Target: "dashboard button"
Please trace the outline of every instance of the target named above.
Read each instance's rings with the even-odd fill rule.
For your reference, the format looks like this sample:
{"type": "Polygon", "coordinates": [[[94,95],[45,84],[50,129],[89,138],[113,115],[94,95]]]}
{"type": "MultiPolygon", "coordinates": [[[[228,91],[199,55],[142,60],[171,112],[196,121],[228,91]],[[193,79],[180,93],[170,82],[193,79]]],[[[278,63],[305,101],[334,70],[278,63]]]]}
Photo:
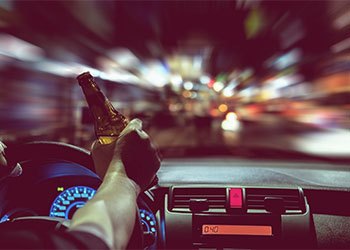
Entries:
{"type": "Polygon", "coordinates": [[[230,188],[229,193],[229,199],[230,208],[242,208],[243,206],[242,193],[242,189],[240,188],[230,188]]]}

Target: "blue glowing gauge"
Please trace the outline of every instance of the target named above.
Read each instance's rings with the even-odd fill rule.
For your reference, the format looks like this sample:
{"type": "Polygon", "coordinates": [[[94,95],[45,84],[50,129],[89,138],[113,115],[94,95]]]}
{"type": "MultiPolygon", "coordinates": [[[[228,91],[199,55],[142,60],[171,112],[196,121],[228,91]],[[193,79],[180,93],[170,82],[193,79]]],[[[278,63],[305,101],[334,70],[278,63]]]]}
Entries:
{"type": "Polygon", "coordinates": [[[143,230],[145,232],[150,232],[154,234],[156,234],[157,230],[156,229],[156,220],[153,213],[150,212],[144,209],[140,209],[140,213],[143,230]]]}
{"type": "Polygon", "coordinates": [[[76,186],[65,190],[57,196],[53,203],[51,207],[49,216],[54,217],[58,217],[67,219],[71,219],[76,210],[85,205],[86,201],[91,199],[95,195],[96,191],[95,189],[85,186],[76,186]]]}

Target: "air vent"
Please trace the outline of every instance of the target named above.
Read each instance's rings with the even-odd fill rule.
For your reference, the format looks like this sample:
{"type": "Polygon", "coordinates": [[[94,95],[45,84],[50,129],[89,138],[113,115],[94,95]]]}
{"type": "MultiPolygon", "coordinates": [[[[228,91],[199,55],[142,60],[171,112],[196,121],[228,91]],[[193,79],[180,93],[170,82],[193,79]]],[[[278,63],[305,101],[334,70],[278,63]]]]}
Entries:
{"type": "Polygon", "coordinates": [[[216,209],[225,209],[226,201],[226,188],[173,188],[170,203],[170,207],[172,210],[185,211],[190,211],[189,206],[190,208],[190,199],[204,199],[208,200],[209,206],[209,210],[216,209]]]}
{"type": "Polygon", "coordinates": [[[265,210],[264,201],[266,197],[270,197],[281,198],[283,199],[284,206],[287,212],[290,211],[301,212],[305,210],[305,206],[303,201],[303,197],[301,197],[302,193],[300,193],[299,189],[276,189],[254,188],[246,188],[246,204],[248,209],[252,209],[265,210]]]}

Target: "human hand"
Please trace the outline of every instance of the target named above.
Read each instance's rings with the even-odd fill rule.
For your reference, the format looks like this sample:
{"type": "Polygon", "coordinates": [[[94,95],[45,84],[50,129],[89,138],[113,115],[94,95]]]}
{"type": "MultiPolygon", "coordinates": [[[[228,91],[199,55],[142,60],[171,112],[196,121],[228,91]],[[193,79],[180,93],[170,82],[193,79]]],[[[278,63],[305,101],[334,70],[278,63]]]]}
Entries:
{"type": "Polygon", "coordinates": [[[5,157],[5,152],[4,154],[6,146],[6,145],[0,141],[0,167],[2,168],[7,166],[7,161],[5,157]]]}
{"type": "Polygon", "coordinates": [[[11,176],[12,177],[16,177],[21,175],[22,173],[22,168],[20,164],[19,163],[15,163],[13,164],[9,163],[5,156],[5,150],[7,147],[5,144],[0,141],[0,181],[4,178],[11,176]]]}
{"type": "Polygon", "coordinates": [[[9,170],[7,166],[7,161],[5,157],[5,151],[6,145],[4,144],[0,141],[0,180],[5,177],[8,176],[9,172],[9,170]]]}
{"type": "Polygon", "coordinates": [[[93,144],[92,151],[92,155],[95,166],[96,172],[102,179],[108,173],[113,172],[126,177],[127,176],[138,184],[143,191],[148,186],[154,178],[160,166],[160,160],[156,150],[152,144],[147,134],[142,129],[142,121],[134,118],[122,132],[116,141],[116,142],[106,145],[102,145],[97,141],[93,144]]]}

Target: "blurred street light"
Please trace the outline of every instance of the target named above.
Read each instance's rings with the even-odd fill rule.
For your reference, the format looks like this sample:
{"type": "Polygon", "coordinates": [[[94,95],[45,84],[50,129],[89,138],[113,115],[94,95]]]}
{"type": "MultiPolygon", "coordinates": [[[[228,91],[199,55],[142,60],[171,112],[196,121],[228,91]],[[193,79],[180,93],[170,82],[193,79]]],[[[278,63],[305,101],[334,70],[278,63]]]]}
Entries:
{"type": "Polygon", "coordinates": [[[232,120],[230,121],[234,120],[237,120],[237,116],[235,112],[229,112],[227,113],[225,118],[227,119],[225,120],[232,120]]]}
{"type": "Polygon", "coordinates": [[[220,104],[218,108],[219,110],[219,111],[224,113],[225,112],[228,110],[228,106],[225,104],[221,104],[221,106],[220,104]]]}
{"type": "Polygon", "coordinates": [[[174,85],[178,86],[182,84],[183,80],[181,76],[178,74],[174,75],[173,74],[170,78],[170,82],[174,85]]]}
{"type": "Polygon", "coordinates": [[[187,90],[192,90],[194,86],[192,82],[188,81],[187,80],[184,84],[184,88],[187,90]]]}
{"type": "Polygon", "coordinates": [[[222,129],[228,131],[235,131],[239,130],[241,125],[240,124],[239,119],[238,121],[236,113],[232,112],[230,112],[226,114],[225,120],[222,121],[221,126],[222,129]]]}
{"type": "Polygon", "coordinates": [[[210,81],[210,77],[209,77],[205,75],[204,75],[200,77],[200,83],[203,84],[208,84],[210,81]]]}
{"type": "Polygon", "coordinates": [[[229,131],[236,131],[240,128],[240,124],[239,121],[235,120],[236,121],[224,120],[223,120],[221,124],[221,128],[224,130],[229,131]]]}
{"type": "Polygon", "coordinates": [[[350,48],[350,39],[349,37],[337,43],[332,46],[331,45],[331,50],[335,53],[337,53],[345,50],[350,48]]]}
{"type": "Polygon", "coordinates": [[[160,61],[156,60],[151,60],[141,69],[142,75],[145,80],[154,86],[158,87],[162,87],[165,86],[168,82],[170,77],[168,71],[160,61]]]}
{"type": "Polygon", "coordinates": [[[333,24],[336,29],[340,29],[339,30],[344,28],[345,27],[350,25],[350,10],[348,10],[350,9],[346,10],[343,14],[339,16],[334,20],[333,24]]]}
{"type": "Polygon", "coordinates": [[[12,57],[23,61],[27,61],[34,62],[43,59],[45,53],[42,49],[34,45],[20,39],[11,35],[5,34],[0,34],[0,54],[10,57],[12,57]]]}
{"type": "Polygon", "coordinates": [[[120,65],[124,67],[137,67],[140,62],[139,60],[129,49],[125,48],[119,48],[110,51],[107,53],[110,57],[111,58],[120,65]]]}
{"type": "Polygon", "coordinates": [[[190,98],[192,94],[191,91],[185,90],[186,91],[183,91],[182,95],[184,96],[182,97],[189,98],[190,98]]]}
{"type": "Polygon", "coordinates": [[[213,88],[216,92],[220,92],[224,87],[224,84],[221,82],[215,82],[213,86],[213,88]]]}
{"type": "Polygon", "coordinates": [[[233,80],[232,81],[228,83],[228,85],[224,88],[222,93],[225,97],[229,97],[233,96],[234,92],[234,89],[238,84],[239,83],[233,80]]]}

